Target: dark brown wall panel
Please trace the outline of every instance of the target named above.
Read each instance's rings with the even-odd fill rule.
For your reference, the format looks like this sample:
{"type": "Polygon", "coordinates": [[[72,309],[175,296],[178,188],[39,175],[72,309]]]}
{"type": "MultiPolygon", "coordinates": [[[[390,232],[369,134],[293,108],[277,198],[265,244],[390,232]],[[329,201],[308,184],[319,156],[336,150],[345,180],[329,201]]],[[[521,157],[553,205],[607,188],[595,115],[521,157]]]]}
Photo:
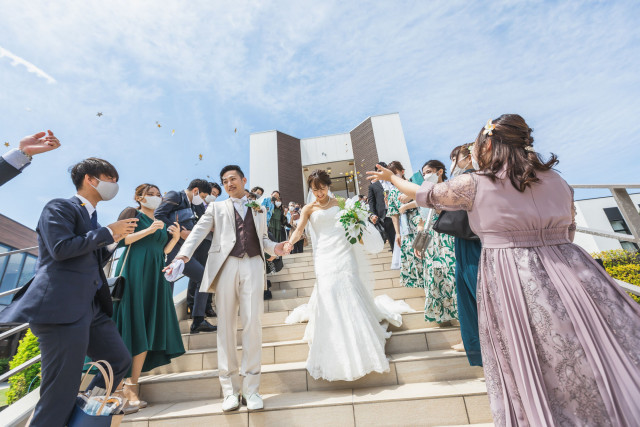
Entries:
{"type": "Polygon", "coordinates": [[[366,178],[366,171],[374,170],[375,166],[379,162],[376,144],[373,131],[371,119],[368,118],[358,126],[350,132],[356,169],[361,174],[357,175],[358,181],[359,193],[367,196],[368,192],[369,182],[366,178]]]}
{"type": "MultiPolygon", "coordinates": [[[[38,245],[36,232],[33,230],[5,216],[0,214],[0,243],[4,244],[13,248],[20,249],[37,246],[38,245]]],[[[34,250],[29,252],[37,256],[39,251],[34,250]]]]}
{"type": "Polygon", "coordinates": [[[277,138],[278,173],[279,189],[283,202],[285,205],[292,201],[303,204],[305,202],[301,158],[301,150],[300,139],[291,136],[277,131],[277,138]]]}

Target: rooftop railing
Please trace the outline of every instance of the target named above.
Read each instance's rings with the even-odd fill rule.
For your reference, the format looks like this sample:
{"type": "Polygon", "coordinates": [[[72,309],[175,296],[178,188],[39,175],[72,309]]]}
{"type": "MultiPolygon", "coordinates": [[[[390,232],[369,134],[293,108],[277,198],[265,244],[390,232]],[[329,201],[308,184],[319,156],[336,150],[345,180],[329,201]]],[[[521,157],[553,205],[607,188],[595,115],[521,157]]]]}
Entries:
{"type": "Polygon", "coordinates": [[[597,184],[588,184],[584,185],[570,185],[575,189],[606,189],[610,190],[627,225],[631,234],[625,234],[593,229],[584,227],[577,227],[577,231],[582,233],[634,243],[640,247],[640,214],[637,207],[632,200],[627,189],[640,189],[640,184],[621,184],[617,185],[597,184]]]}

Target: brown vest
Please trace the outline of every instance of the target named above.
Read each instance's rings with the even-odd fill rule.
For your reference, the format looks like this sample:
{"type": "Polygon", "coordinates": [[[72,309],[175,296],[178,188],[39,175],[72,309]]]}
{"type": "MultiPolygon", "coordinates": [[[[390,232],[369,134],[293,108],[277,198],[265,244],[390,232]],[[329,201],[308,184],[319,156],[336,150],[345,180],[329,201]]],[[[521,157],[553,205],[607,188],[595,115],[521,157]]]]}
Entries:
{"type": "Polygon", "coordinates": [[[236,242],[230,254],[230,256],[241,258],[246,254],[250,257],[258,256],[261,255],[260,243],[256,229],[251,208],[247,208],[247,210],[244,221],[238,212],[234,207],[236,231],[236,242]]]}

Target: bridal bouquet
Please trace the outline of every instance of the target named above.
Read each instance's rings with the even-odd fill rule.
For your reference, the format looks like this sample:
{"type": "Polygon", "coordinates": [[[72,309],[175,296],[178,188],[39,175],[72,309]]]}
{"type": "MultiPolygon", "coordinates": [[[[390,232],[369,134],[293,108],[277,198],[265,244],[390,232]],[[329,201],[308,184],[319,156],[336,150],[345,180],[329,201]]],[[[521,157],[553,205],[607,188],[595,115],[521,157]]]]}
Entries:
{"type": "Polygon", "coordinates": [[[345,230],[345,235],[350,243],[354,244],[361,241],[362,237],[367,225],[366,221],[368,220],[369,214],[367,210],[356,197],[351,199],[337,198],[340,209],[336,217],[345,230]]]}

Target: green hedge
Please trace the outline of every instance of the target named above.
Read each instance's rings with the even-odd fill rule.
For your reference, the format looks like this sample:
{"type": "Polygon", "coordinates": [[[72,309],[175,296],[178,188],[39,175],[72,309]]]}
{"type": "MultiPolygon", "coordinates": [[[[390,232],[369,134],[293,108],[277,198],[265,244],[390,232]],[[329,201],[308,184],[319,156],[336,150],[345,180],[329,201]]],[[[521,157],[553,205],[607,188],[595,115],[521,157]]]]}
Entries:
{"type": "MultiPolygon", "coordinates": [[[[41,363],[39,362],[17,374],[12,376],[9,380],[10,388],[7,394],[8,400],[8,404],[12,404],[26,395],[28,391],[36,389],[40,384],[40,373],[41,363]]],[[[37,338],[29,329],[24,337],[20,342],[18,348],[17,353],[10,363],[10,369],[13,369],[26,362],[41,353],[40,351],[37,338]]]]}
{"type": "MultiPolygon", "coordinates": [[[[612,250],[592,254],[593,257],[602,259],[606,271],[614,278],[640,287],[640,253],[623,250],[612,250]]],[[[629,294],[636,302],[640,303],[640,297],[629,294]]]]}

